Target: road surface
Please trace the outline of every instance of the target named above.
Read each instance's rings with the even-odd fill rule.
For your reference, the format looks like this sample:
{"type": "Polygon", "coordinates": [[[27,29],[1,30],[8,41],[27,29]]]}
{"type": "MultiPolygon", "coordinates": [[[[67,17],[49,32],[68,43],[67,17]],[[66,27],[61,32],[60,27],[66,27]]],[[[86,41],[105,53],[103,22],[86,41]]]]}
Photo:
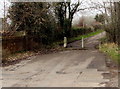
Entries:
{"type": "MultiPolygon", "coordinates": [[[[85,45],[87,50],[68,50],[55,53],[48,54],[35,56],[32,57],[17,64],[6,67],[5,67],[1,70],[3,71],[2,74],[3,75],[1,79],[2,81],[2,86],[5,87],[105,87],[105,83],[110,81],[108,80],[110,79],[105,79],[103,75],[101,74],[108,72],[105,62],[105,56],[96,49],[93,47],[100,43],[99,42],[98,39],[102,37],[106,33],[102,33],[102,34],[97,35],[89,38],[89,39],[86,40],[85,45]]],[[[76,47],[80,42],[81,41],[78,41],[73,43],[72,48],[76,47]]]]}

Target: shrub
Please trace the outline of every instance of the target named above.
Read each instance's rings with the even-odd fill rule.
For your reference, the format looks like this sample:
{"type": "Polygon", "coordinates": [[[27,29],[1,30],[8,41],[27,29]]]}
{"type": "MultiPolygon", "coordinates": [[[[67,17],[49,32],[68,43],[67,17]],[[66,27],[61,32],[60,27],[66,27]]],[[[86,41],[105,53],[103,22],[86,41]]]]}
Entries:
{"type": "Polygon", "coordinates": [[[82,28],[78,27],[76,28],[72,28],[72,37],[75,37],[79,35],[83,35],[88,33],[93,32],[91,28],[82,28]]]}

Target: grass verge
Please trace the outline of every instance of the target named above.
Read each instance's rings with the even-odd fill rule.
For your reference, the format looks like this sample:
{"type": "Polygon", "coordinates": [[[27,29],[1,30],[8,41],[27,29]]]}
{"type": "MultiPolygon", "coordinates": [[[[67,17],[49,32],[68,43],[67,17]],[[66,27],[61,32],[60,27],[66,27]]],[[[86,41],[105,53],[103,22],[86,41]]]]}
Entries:
{"type": "Polygon", "coordinates": [[[117,45],[114,43],[103,43],[105,44],[101,44],[101,46],[99,48],[100,51],[105,53],[106,54],[112,59],[116,62],[120,64],[120,58],[119,60],[120,55],[120,51],[119,50],[118,45],[117,45]]]}
{"type": "Polygon", "coordinates": [[[68,39],[68,42],[73,42],[74,41],[81,40],[83,38],[81,37],[86,38],[87,38],[98,34],[104,31],[102,30],[97,30],[99,31],[88,33],[90,34],[83,35],[79,35],[79,36],[68,39]]]}

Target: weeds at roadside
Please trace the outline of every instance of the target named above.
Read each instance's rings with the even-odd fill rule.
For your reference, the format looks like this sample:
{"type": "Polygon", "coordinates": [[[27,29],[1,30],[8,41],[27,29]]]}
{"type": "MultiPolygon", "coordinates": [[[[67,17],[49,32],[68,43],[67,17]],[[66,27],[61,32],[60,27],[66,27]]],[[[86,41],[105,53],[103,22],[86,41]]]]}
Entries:
{"type": "Polygon", "coordinates": [[[113,43],[103,43],[105,44],[101,44],[100,48],[99,46],[100,51],[104,52],[105,53],[112,59],[116,62],[120,64],[120,58],[119,60],[120,54],[119,49],[117,44],[113,43]]]}

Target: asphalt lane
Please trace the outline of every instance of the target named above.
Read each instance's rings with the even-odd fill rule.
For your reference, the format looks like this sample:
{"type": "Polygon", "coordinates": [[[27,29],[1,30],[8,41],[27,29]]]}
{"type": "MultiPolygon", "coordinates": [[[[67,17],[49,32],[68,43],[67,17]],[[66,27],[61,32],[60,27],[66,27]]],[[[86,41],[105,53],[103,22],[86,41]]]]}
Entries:
{"type": "MultiPolygon", "coordinates": [[[[35,56],[32,57],[28,60],[21,61],[20,63],[13,65],[11,65],[2,69],[2,77],[1,79],[3,88],[4,87],[105,87],[105,83],[110,81],[108,80],[110,79],[105,79],[102,74],[108,72],[105,62],[105,56],[96,49],[95,50],[95,46],[99,44],[99,43],[98,39],[105,35],[105,33],[102,33],[95,36],[91,37],[85,41],[85,45],[87,49],[88,50],[74,50],[60,51],[62,52],[48,54],[35,56]]],[[[77,46],[75,45],[79,45],[75,42],[72,44],[71,44],[73,48],[77,46]]],[[[78,44],[80,42],[79,40],[78,44]]]]}

